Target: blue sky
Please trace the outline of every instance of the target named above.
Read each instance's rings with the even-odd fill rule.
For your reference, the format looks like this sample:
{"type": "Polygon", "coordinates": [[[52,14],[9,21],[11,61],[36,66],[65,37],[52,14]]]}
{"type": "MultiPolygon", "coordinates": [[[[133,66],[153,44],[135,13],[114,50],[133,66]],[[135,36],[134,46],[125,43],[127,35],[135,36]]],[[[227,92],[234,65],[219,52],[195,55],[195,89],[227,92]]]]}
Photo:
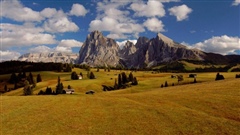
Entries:
{"type": "Polygon", "coordinates": [[[110,38],[114,38],[121,47],[128,39],[135,43],[137,38],[141,36],[152,38],[159,32],[169,37],[178,42],[188,46],[200,49],[207,52],[212,52],[224,54],[240,54],[240,0],[150,0],[63,0],[0,0],[1,16],[1,25],[0,29],[1,37],[1,60],[17,59],[22,54],[30,52],[69,52],[78,53],[86,37],[91,31],[96,30],[102,31],[104,35],[110,38]]]}

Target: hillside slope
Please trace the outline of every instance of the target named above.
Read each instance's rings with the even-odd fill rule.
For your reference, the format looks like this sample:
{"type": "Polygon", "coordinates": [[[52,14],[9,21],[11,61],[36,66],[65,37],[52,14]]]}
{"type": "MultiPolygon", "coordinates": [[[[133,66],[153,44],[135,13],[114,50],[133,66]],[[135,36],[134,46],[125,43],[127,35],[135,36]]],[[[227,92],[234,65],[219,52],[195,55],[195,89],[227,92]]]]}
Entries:
{"type": "Polygon", "coordinates": [[[92,95],[34,96],[1,96],[1,102],[2,108],[0,112],[1,116],[1,127],[0,132],[3,134],[192,134],[228,134],[235,135],[240,134],[240,94],[239,79],[229,79],[222,81],[214,81],[202,83],[164,88],[158,88],[149,90],[144,92],[132,93],[130,89],[126,90],[103,93],[92,95]]]}

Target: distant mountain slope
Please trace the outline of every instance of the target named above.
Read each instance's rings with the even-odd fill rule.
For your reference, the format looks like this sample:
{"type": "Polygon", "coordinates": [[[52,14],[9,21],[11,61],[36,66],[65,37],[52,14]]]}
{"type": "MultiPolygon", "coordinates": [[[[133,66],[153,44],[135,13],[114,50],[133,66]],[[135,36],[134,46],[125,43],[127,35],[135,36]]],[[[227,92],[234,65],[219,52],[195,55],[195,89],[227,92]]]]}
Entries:
{"type": "Polygon", "coordinates": [[[64,63],[76,63],[76,59],[78,58],[78,54],[67,53],[57,52],[52,52],[48,53],[28,53],[23,55],[18,58],[19,61],[36,62],[47,62],[64,63]]]}

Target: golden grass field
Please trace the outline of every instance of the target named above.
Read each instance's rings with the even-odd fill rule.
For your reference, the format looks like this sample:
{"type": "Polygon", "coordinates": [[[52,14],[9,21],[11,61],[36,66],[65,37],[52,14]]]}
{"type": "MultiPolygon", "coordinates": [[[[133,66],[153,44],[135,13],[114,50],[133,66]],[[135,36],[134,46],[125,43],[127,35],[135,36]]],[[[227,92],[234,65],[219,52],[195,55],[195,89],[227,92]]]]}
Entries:
{"type": "MultiPolygon", "coordinates": [[[[101,70],[97,73],[95,69],[92,69],[97,79],[91,80],[85,78],[81,80],[70,81],[70,73],[40,72],[42,78],[43,82],[37,84],[37,86],[34,90],[34,95],[30,96],[21,96],[23,92],[22,88],[20,89],[5,93],[0,97],[1,107],[0,113],[1,115],[0,119],[1,123],[0,131],[1,135],[10,135],[15,134],[19,135],[36,134],[44,135],[49,134],[63,135],[72,134],[92,134],[101,135],[110,134],[137,135],[141,134],[158,135],[169,135],[182,134],[193,135],[197,134],[220,135],[226,134],[233,135],[240,135],[240,79],[235,79],[235,73],[222,73],[226,79],[219,81],[214,81],[216,73],[197,73],[197,81],[200,83],[192,84],[193,78],[188,78],[188,74],[182,74],[184,77],[183,85],[177,85],[177,80],[170,77],[173,73],[165,73],[153,74],[150,72],[133,72],[133,75],[138,77],[139,85],[122,90],[103,92],[101,85],[104,84],[113,85],[115,79],[120,71],[105,72],[101,70]],[[36,96],[39,90],[45,90],[47,86],[55,89],[57,82],[57,76],[60,76],[64,86],[72,85],[76,92],[71,95],[36,96]],[[97,92],[93,95],[86,95],[85,92],[91,89],[97,92]],[[166,88],[160,88],[160,85],[165,83],[166,80],[170,86],[166,88]],[[176,86],[171,86],[172,82],[176,86]]],[[[86,78],[86,71],[79,69],[74,69],[77,73],[82,72],[86,78]]],[[[33,73],[34,77],[39,73],[33,73]]],[[[125,71],[128,75],[129,71],[125,71]]]]}

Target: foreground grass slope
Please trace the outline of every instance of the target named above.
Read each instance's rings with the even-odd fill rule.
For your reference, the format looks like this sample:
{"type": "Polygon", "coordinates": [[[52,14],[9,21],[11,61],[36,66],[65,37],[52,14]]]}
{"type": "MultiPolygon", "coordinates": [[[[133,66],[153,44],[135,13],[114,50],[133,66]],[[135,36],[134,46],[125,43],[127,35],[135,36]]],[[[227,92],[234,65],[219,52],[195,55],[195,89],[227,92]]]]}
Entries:
{"type": "MultiPolygon", "coordinates": [[[[95,95],[86,95],[82,94],[70,95],[46,96],[1,96],[1,126],[0,133],[5,135],[12,134],[89,134],[176,134],[227,134],[236,135],[240,134],[240,79],[228,79],[223,81],[210,81],[201,83],[162,88],[151,88],[147,90],[137,90],[138,87],[129,89],[110,92],[102,92],[95,95]]],[[[147,88],[146,83],[142,83],[143,87],[147,88]]],[[[144,77],[141,82],[145,82],[144,77]]]]}

